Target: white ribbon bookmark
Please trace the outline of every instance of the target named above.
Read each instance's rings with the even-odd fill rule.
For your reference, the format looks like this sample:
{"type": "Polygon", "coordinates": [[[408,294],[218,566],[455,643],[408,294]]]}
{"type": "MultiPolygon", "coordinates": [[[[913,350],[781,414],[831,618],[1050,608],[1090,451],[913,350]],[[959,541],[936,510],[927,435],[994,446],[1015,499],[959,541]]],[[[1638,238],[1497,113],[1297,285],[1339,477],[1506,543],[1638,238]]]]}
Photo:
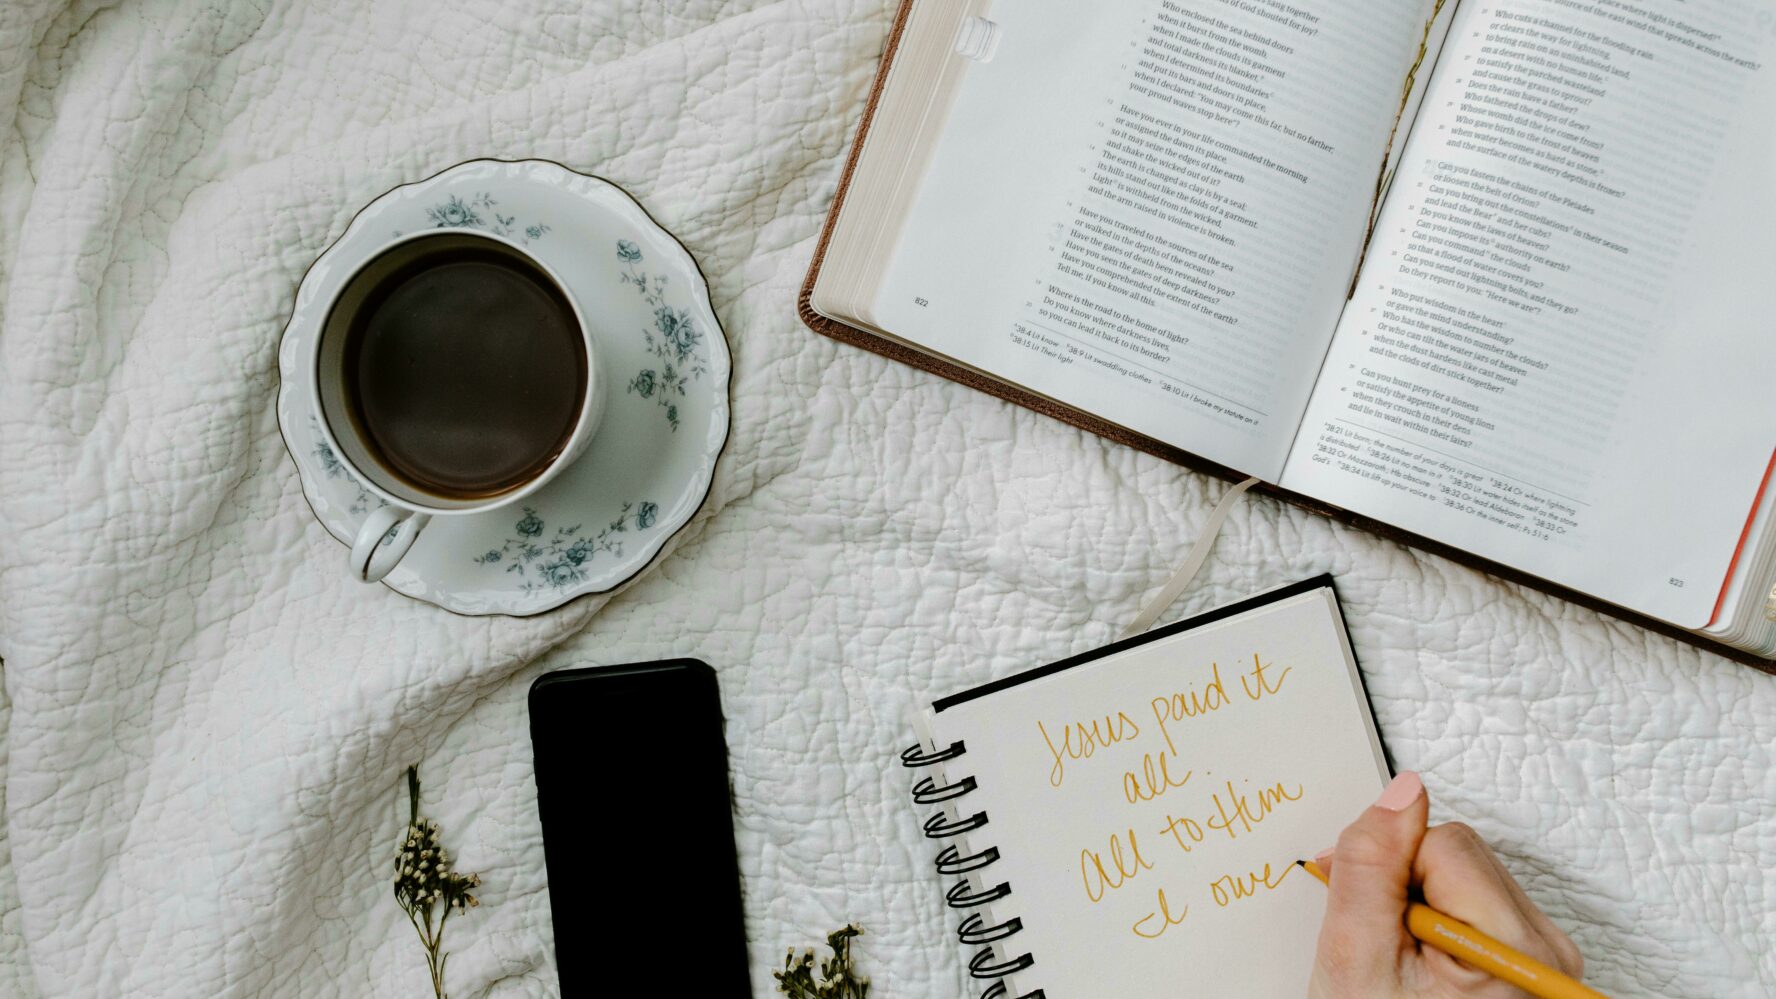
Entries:
{"type": "Polygon", "coordinates": [[[1132,637],[1148,631],[1161,615],[1193,581],[1208,557],[1228,515],[1240,496],[1260,481],[1255,477],[1249,477],[1227,491],[1210,514],[1181,567],[1153,598],[1148,601],[1123,637],[1132,637]]]}

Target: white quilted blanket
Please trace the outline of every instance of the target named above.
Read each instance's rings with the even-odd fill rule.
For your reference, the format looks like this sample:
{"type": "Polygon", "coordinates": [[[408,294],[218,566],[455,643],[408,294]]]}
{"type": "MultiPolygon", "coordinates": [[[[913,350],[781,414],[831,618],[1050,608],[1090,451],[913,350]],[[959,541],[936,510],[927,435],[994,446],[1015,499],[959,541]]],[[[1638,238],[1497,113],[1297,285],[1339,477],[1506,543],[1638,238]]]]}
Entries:
{"type": "MultiPolygon", "coordinates": [[[[456,997],[551,995],[552,948],[523,702],[529,680],[551,667],[693,655],[719,667],[728,719],[758,994],[784,951],[853,919],[866,928],[859,955],[883,997],[960,995],[965,975],[894,756],[914,702],[1110,639],[1175,565],[1223,485],[808,333],[792,308],[888,23],[888,0],[794,2],[205,0],[8,0],[0,9],[0,624],[5,687],[0,993],[9,996],[424,995],[422,954],[383,877],[402,815],[401,768],[421,762],[430,811],[485,885],[483,907],[450,926],[450,978],[456,997]],[[625,184],[700,257],[735,352],[734,431],[709,504],[675,551],[628,591],[531,619],[459,617],[346,577],[343,550],[309,515],[273,417],[277,341],[300,273],[363,203],[394,185],[479,155],[552,158],[625,184]]],[[[1399,764],[1425,771],[1439,818],[1474,823],[1589,956],[1593,980],[1615,995],[1749,996],[1776,993],[1776,679],[1260,498],[1237,509],[1206,576],[1178,612],[1326,569],[1336,572],[1384,733],[1399,764]]],[[[699,900],[687,897],[681,936],[695,948],[699,900]]],[[[588,765],[589,792],[612,777],[608,766],[588,765]]]]}

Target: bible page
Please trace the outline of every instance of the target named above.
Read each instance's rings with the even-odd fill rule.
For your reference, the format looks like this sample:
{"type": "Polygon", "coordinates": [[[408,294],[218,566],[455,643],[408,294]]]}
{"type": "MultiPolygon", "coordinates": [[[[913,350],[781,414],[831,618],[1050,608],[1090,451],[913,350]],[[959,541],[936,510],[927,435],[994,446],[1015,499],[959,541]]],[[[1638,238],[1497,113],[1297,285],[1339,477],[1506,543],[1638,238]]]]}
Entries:
{"type": "Polygon", "coordinates": [[[1272,480],[1277,477],[1345,296],[1372,205],[1376,178],[1407,74],[1423,43],[1434,0],[1364,0],[1321,6],[1275,0],[1107,0],[1061,15],[1053,6],[1021,0],[997,0],[986,14],[998,28],[996,50],[968,67],[869,320],[904,341],[1214,461],[1272,480]]]}
{"type": "Polygon", "coordinates": [[[1776,442],[1776,74],[1776,3],[1730,0],[1653,3],[1640,0],[1463,0],[1283,478],[1284,486],[1683,627],[1708,624],[1776,442]]]}

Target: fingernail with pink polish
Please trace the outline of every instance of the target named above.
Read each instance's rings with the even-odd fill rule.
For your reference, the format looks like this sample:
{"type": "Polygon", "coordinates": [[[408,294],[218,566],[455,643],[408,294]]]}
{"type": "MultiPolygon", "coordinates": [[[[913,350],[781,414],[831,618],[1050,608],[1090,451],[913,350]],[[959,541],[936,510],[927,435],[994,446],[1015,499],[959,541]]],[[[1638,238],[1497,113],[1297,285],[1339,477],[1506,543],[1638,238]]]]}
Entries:
{"type": "Polygon", "coordinates": [[[1402,811],[1415,802],[1423,794],[1423,784],[1418,774],[1411,771],[1404,771],[1397,775],[1387,786],[1375,803],[1377,807],[1396,812],[1402,811]]]}
{"type": "Polygon", "coordinates": [[[1317,853],[1313,859],[1316,865],[1323,867],[1333,858],[1334,850],[1330,848],[1317,853]]]}

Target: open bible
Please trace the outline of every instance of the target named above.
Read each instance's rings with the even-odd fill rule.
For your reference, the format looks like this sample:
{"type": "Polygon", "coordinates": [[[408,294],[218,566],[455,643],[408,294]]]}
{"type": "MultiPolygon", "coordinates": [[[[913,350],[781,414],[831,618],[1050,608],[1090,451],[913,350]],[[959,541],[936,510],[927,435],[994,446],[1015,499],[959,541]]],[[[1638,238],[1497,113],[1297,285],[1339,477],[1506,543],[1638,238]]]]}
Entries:
{"type": "Polygon", "coordinates": [[[1160,455],[1256,476],[1287,496],[1364,521],[1747,661],[1776,657],[1776,626],[1766,614],[1776,573],[1776,103],[1776,2],[1765,0],[1362,0],[1318,6],[1284,0],[1105,0],[1079,12],[1021,0],[906,0],[799,304],[814,329],[924,367],[1160,455]]]}

